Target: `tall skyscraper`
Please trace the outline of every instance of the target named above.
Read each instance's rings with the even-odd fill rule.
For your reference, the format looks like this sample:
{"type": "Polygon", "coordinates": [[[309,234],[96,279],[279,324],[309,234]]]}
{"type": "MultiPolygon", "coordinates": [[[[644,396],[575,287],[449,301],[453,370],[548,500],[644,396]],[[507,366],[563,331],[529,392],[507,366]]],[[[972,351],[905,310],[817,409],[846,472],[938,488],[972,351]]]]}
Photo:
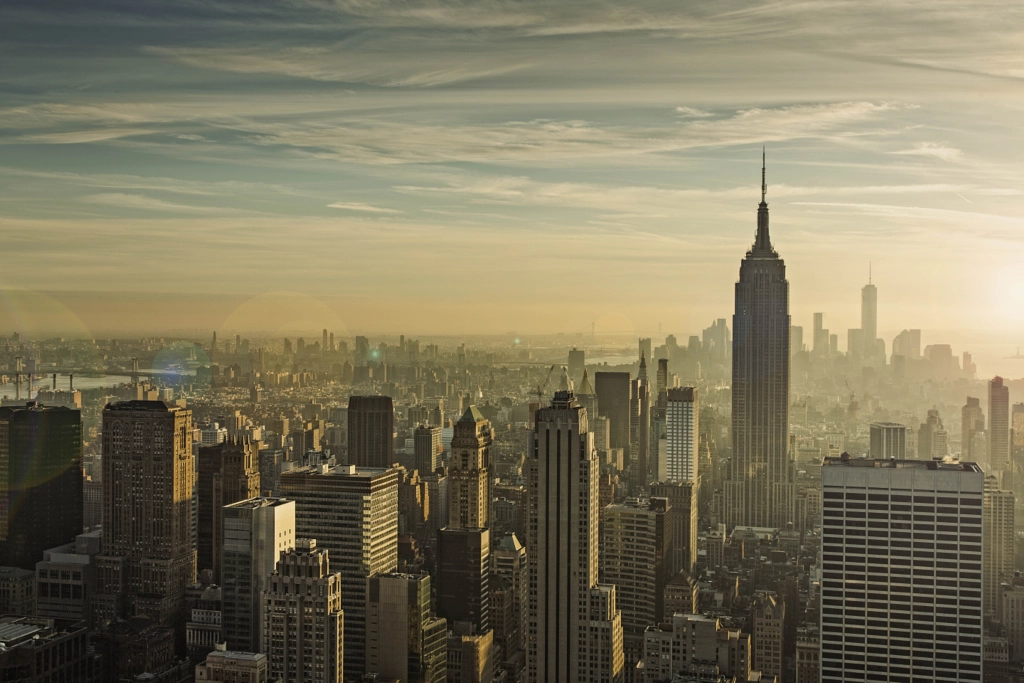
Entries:
{"type": "Polygon", "coordinates": [[[221,584],[222,519],[222,510],[224,506],[260,495],[260,478],[258,456],[258,444],[250,440],[233,437],[221,443],[211,446],[201,447],[198,454],[197,503],[197,570],[212,569],[214,583],[221,584]]]}
{"type": "Polygon", "coordinates": [[[283,499],[255,497],[228,505],[223,509],[222,522],[222,635],[230,651],[258,652],[263,640],[260,606],[268,575],[272,574],[282,553],[294,549],[296,541],[295,530],[295,502],[283,499]]]}
{"type": "Polygon", "coordinates": [[[595,386],[599,415],[609,419],[609,441],[612,449],[623,449],[625,463],[629,463],[631,458],[629,438],[630,432],[630,375],[626,372],[596,372],[595,377],[595,386]]]}
{"type": "Polygon", "coordinates": [[[599,474],[600,466],[588,427],[586,411],[581,409],[571,392],[556,392],[550,406],[539,410],[527,457],[528,503],[529,628],[528,679],[531,683],[621,681],[623,677],[622,626],[614,586],[598,585],[599,474]]]}
{"type": "Polygon", "coordinates": [[[583,373],[585,369],[585,350],[580,350],[575,347],[568,352],[568,372],[571,378],[575,380],[579,378],[583,373]]]}
{"type": "Polygon", "coordinates": [[[506,663],[518,660],[521,667],[525,664],[520,653],[525,653],[528,633],[528,571],[526,550],[514,532],[509,532],[500,539],[491,552],[491,564],[492,624],[496,643],[500,646],[506,663]],[[493,598],[497,592],[503,592],[504,608],[501,614],[495,614],[493,598]]]}
{"type": "Polygon", "coordinates": [[[821,683],[837,683],[881,680],[981,682],[982,678],[982,507],[984,475],[975,463],[948,464],[937,461],[851,459],[847,457],[826,459],[822,469],[823,510],[821,604],[821,683]]]}
{"type": "Polygon", "coordinates": [[[333,568],[342,574],[342,603],[345,614],[345,669],[352,677],[364,671],[365,618],[367,581],[371,576],[396,571],[398,563],[398,471],[394,469],[358,468],[352,465],[332,467],[322,465],[301,468],[283,473],[280,478],[281,495],[296,502],[296,534],[302,538],[316,538],[318,546],[329,550],[333,568]]]}
{"type": "Polygon", "coordinates": [[[342,607],[342,576],[331,569],[328,550],[318,547],[314,539],[300,539],[296,548],[281,555],[275,572],[267,578],[267,588],[262,592],[263,645],[260,652],[267,654],[270,679],[284,683],[341,683],[345,669],[344,665],[345,641],[343,633],[344,615],[342,607]]]}
{"type": "Polygon", "coordinates": [[[989,475],[985,479],[985,485],[983,507],[983,607],[986,617],[997,617],[1000,600],[1000,584],[1005,583],[1012,584],[1014,576],[1015,522],[1015,498],[1012,491],[1001,489],[998,476],[989,475]]]}
{"type": "Polygon", "coordinates": [[[962,410],[961,439],[961,459],[967,461],[975,461],[987,459],[989,453],[973,453],[972,446],[974,434],[985,431],[985,417],[978,398],[968,396],[962,410]]]}
{"type": "Polygon", "coordinates": [[[388,468],[394,463],[394,411],[391,396],[350,396],[347,412],[348,428],[348,463],[359,467],[388,468]]]}
{"type": "Polygon", "coordinates": [[[989,382],[989,466],[992,472],[998,473],[1001,478],[1003,472],[1008,469],[1009,461],[1009,390],[1002,378],[997,376],[989,382]]]}
{"type": "Polygon", "coordinates": [[[665,585],[671,577],[673,532],[668,500],[664,498],[652,498],[648,501],[609,505],[602,510],[603,519],[600,550],[600,581],[616,586],[616,603],[621,612],[624,660],[626,669],[633,668],[643,657],[644,632],[648,626],[662,623],[665,585]]]}
{"type": "Polygon", "coordinates": [[[695,387],[671,388],[667,393],[666,422],[666,476],[668,482],[687,482],[696,483],[698,479],[698,449],[699,415],[698,392],[695,387]]]}
{"type": "Polygon", "coordinates": [[[588,419],[592,424],[600,415],[598,405],[598,398],[590,381],[589,374],[586,368],[584,367],[580,384],[575,393],[580,406],[586,409],[588,414],[588,419]]]}
{"type": "Polygon", "coordinates": [[[368,586],[367,619],[366,672],[406,683],[442,683],[446,681],[447,659],[446,641],[447,631],[445,620],[431,615],[431,580],[428,574],[416,575],[389,573],[370,578],[368,586]]]}
{"type": "Polygon", "coordinates": [[[668,500],[673,540],[670,558],[670,575],[674,576],[683,570],[692,575],[697,558],[698,534],[698,499],[697,484],[693,482],[673,483],[653,483],[650,488],[650,498],[664,498],[668,500]]]}
{"type": "Polygon", "coordinates": [[[82,532],[83,518],[82,437],[81,412],[64,407],[46,407],[30,401],[23,407],[0,407],[0,535],[0,565],[34,570],[46,550],[72,542],[82,532]]]}
{"type": "Polygon", "coordinates": [[[474,632],[483,633],[489,629],[488,579],[490,568],[490,448],[492,441],[491,425],[475,406],[469,406],[454,427],[448,477],[449,515],[448,526],[439,532],[439,555],[437,602],[439,615],[453,625],[460,622],[471,624],[474,632]]]}
{"type": "Polygon", "coordinates": [[[795,520],[795,476],[788,452],[789,432],[790,341],[789,292],[784,263],[772,246],[769,234],[769,218],[763,167],[762,172],[762,200],[758,209],[756,242],[741,263],[740,276],[735,288],[735,312],[733,320],[732,413],[733,452],[730,478],[725,484],[725,518],[728,526],[743,525],[782,528],[795,520]]]}
{"type": "Polygon", "coordinates": [[[192,517],[195,468],[192,446],[191,410],[168,406],[160,401],[128,401],[107,405],[103,413],[103,550],[97,560],[100,593],[94,602],[103,617],[148,616],[163,625],[176,629],[179,650],[183,650],[186,614],[185,589],[196,581],[196,540],[192,517]]]}
{"type": "Polygon", "coordinates": [[[641,358],[639,377],[630,382],[630,403],[629,408],[630,426],[629,451],[632,455],[626,466],[630,472],[634,490],[641,490],[648,484],[649,474],[651,418],[650,411],[650,387],[647,375],[645,358],[641,358]]]}
{"type": "Polygon", "coordinates": [[[870,457],[874,459],[887,459],[894,458],[898,460],[906,460],[906,428],[903,424],[885,422],[887,423],[871,423],[870,428],[870,457]]]}
{"type": "Polygon", "coordinates": [[[919,460],[940,459],[948,455],[948,434],[936,409],[930,409],[925,422],[921,424],[918,433],[917,456],[919,460]]]}
{"type": "MultiPolygon", "coordinates": [[[[1015,493],[1018,508],[1024,512],[1024,403],[1017,403],[1012,406],[1010,440],[1010,449],[1011,468],[1010,487],[1015,493]]],[[[1024,513],[1016,517],[1024,522],[1024,513]]]]}
{"type": "Polygon", "coordinates": [[[638,341],[638,360],[651,359],[652,357],[652,338],[640,338],[638,341]]]}
{"type": "Polygon", "coordinates": [[[862,289],[861,314],[861,340],[863,355],[866,360],[875,357],[878,351],[877,326],[877,287],[871,283],[870,274],[868,283],[862,289]]]}
{"type": "Polygon", "coordinates": [[[441,463],[441,456],[443,449],[441,428],[424,425],[419,425],[414,432],[414,447],[415,465],[421,477],[425,477],[433,474],[441,463]]]}

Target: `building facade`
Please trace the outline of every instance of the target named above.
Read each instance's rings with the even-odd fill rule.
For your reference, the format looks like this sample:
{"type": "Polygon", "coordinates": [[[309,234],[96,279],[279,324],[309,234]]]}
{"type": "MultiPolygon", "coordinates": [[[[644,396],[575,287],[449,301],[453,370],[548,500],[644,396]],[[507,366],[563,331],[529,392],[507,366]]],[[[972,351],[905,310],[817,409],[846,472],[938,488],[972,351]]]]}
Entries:
{"type": "Polygon", "coordinates": [[[360,467],[389,468],[394,462],[394,411],[391,396],[350,396],[347,413],[348,427],[347,441],[348,449],[348,463],[360,467]]]}
{"type": "Polygon", "coordinates": [[[198,454],[197,471],[197,570],[212,569],[214,583],[221,583],[222,511],[224,506],[260,495],[260,478],[257,442],[232,437],[216,445],[200,447],[198,454]]]}
{"type": "Polygon", "coordinates": [[[366,673],[411,683],[443,683],[447,678],[446,621],[431,615],[431,583],[429,574],[415,575],[392,573],[370,577],[368,585],[366,661],[366,673]]]}

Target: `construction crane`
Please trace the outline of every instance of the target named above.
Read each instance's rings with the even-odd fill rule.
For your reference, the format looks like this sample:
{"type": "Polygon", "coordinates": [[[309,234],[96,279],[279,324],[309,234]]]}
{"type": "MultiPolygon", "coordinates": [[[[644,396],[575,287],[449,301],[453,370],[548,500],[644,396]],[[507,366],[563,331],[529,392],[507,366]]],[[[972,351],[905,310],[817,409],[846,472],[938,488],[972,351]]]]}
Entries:
{"type": "Polygon", "coordinates": [[[537,386],[536,391],[530,393],[537,395],[538,403],[542,403],[543,393],[544,395],[544,390],[548,384],[551,376],[557,365],[552,365],[549,370],[547,374],[543,383],[537,386]]]}

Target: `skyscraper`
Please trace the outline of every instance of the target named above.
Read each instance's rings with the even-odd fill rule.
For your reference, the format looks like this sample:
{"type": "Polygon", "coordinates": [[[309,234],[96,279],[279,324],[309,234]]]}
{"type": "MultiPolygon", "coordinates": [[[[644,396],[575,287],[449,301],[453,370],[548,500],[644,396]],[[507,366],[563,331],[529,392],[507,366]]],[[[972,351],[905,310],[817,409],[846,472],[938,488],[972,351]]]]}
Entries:
{"type": "Polygon", "coordinates": [[[985,417],[978,398],[968,396],[962,410],[961,439],[961,460],[974,461],[988,457],[988,453],[972,453],[972,445],[974,434],[985,431],[985,417]]]}
{"type": "Polygon", "coordinates": [[[197,502],[197,570],[213,569],[213,582],[221,585],[221,568],[220,555],[223,543],[222,536],[222,511],[224,506],[258,496],[260,492],[260,478],[258,458],[258,444],[249,440],[234,437],[213,446],[200,447],[198,455],[197,502]]]}
{"type": "Polygon", "coordinates": [[[186,614],[185,589],[196,580],[195,532],[192,523],[192,499],[195,482],[191,410],[169,406],[160,401],[128,401],[107,405],[103,413],[103,549],[97,560],[100,593],[94,602],[104,617],[148,616],[163,625],[175,629],[179,640],[179,651],[183,649],[186,614]]]}
{"type": "Polygon", "coordinates": [[[294,549],[296,541],[295,530],[295,502],[283,499],[256,497],[228,505],[223,509],[222,520],[222,635],[230,651],[258,652],[263,640],[260,607],[267,576],[273,572],[282,553],[294,549]]]}
{"type": "Polygon", "coordinates": [[[443,449],[441,428],[424,425],[419,425],[414,432],[414,447],[415,465],[421,477],[425,477],[434,473],[440,464],[440,460],[443,449]]]}
{"type": "Polygon", "coordinates": [[[280,478],[281,495],[296,502],[296,534],[302,538],[315,538],[319,547],[327,549],[332,559],[331,566],[342,575],[342,605],[345,612],[345,668],[353,677],[364,670],[365,616],[366,585],[370,576],[396,571],[398,562],[398,471],[394,469],[357,468],[353,465],[332,467],[323,465],[300,468],[283,473],[280,478]]]}
{"type": "Polygon", "coordinates": [[[1009,390],[1002,378],[997,376],[989,382],[989,466],[992,472],[997,473],[1001,477],[1003,472],[1008,469],[1009,461],[1009,390]]]}
{"type": "Polygon", "coordinates": [[[772,246],[769,234],[769,218],[763,167],[762,172],[762,200],[758,209],[756,242],[741,263],[740,276],[735,288],[735,313],[733,319],[732,417],[733,453],[730,478],[725,483],[725,515],[727,524],[783,528],[795,519],[794,473],[788,454],[789,430],[790,341],[789,292],[784,263],[772,246]]]}
{"type": "Polygon", "coordinates": [[[885,422],[887,423],[871,423],[870,428],[870,457],[874,459],[887,459],[894,458],[898,460],[906,459],[906,428],[903,424],[885,422]]]}
{"type": "Polygon", "coordinates": [[[626,372],[597,372],[594,377],[599,415],[609,419],[609,439],[611,448],[623,449],[624,461],[628,463],[631,457],[629,440],[630,430],[630,375],[626,372]]]}
{"type": "Polygon", "coordinates": [[[668,500],[664,498],[652,498],[648,501],[609,505],[602,510],[603,521],[601,534],[600,577],[602,583],[616,586],[616,603],[621,612],[624,660],[626,668],[633,668],[643,657],[644,630],[649,626],[663,622],[664,589],[671,575],[673,532],[668,500]]]}
{"type": "Polygon", "coordinates": [[[490,568],[489,508],[490,504],[490,450],[492,435],[490,423],[475,406],[469,406],[454,427],[448,476],[449,515],[448,526],[439,532],[439,555],[437,600],[438,614],[448,620],[450,626],[462,621],[472,625],[472,630],[481,634],[489,629],[488,579],[490,568]]]}
{"type": "Polygon", "coordinates": [[[648,470],[650,455],[650,434],[651,430],[650,409],[650,387],[646,370],[646,359],[641,357],[638,379],[630,381],[630,399],[629,410],[630,426],[629,451],[632,455],[626,466],[630,472],[634,489],[641,490],[648,484],[648,470]]]}
{"type": "Polygon", "coordinates": [[[622,681],[623,674],[622,627],[614,586],[598,585],[599,465],[587,421],[586,411],[581,409],[571,392],[556,392],[550,407],[539,410],[527,457],[528,505],[529,518],[527,552],[529,571],[529,613],[528,680],[532,683],[622,681]]]}
{"type": "Polygon", "coordinates": [[[985,479],[985,485],[983,507],[983,607],[986,617],[995,617],[999,608],[1000,596],[1000,584],[1013,582],[1014,575],[1015,515],[1015,498],[1012,491],[1001,489],[998,477],[989,475],[985,479]]]}
{"type": "Polygon", "coordinates": [[[870,274],[868,283],[862,289],[861,314],[861,343],[864,359],[874,358],[878,352],[877,325],[877,287],[871,283],[870,274]]]}
{"type": "Polygon", "coordinates": [[[670,482],[687,482],[696,483],[698,479],[698,423],[699,415],[698,392],[695,387],[669,389],[667,396],[666,419],[666,480],[670,482]]]}
{"type": "Polygon", "coordinates": [[[350,396],[347,412],[348,428],[348,463],[360,467],[389,468],[394,462],[393,444],[394,420],[393,402],[390,396],[350,396]]]}
{"type": "Polygon", "coordinates": [[[318,547],[314,539],[300,539],[296,548],[281,555],[275,572],[267,578],[267,588],[262,592],[263,645],[260,651],[267,655],[270,678],[281,683],[341,683],[345,669],[343,663],[345,641],[343,633],[344,615],[342,607],[342,576],[331,569],[328,550],[318,547]]]}
{"type": "Polygon", "coordinates": [[[982,665],[982,525],[983,471],[974,463],[947,464],[939,461],[827,458],[822,468],[823,511],[821,605],[821,683],[885,680],[911,680],[980,682],[982,665]]]}
{"type": "Polygon", "coordinates": [[[0,548],[0,565],[34,570],[45,550],[73,542],[82,531],[83,519],[82,436],[81,412],[64,407],[46,407],[30,401],[23,407],[0,407],[0,548]]]}
{"type": "Polygon", "coordinates": [[[416,575],[389,573],[370,578],[368,586],[367,617],[366,672],[408,683],[442,683],[446,680],[447,658],[446,646],[447,632],[445,620],[434,617],[431,613],[431,580],[428,574],[416,575]]]}
{"type": "Polygon", "coordinates": [[[673,540],[670,558],[670,575],[674,575],[682,571],[692,574],[697,558],[698,534],[698,499],[697,484],[693,482],[672,482],[670,483],[653,483],[650,488],[650,498],[664,498],[668,500],[673,540]]]}

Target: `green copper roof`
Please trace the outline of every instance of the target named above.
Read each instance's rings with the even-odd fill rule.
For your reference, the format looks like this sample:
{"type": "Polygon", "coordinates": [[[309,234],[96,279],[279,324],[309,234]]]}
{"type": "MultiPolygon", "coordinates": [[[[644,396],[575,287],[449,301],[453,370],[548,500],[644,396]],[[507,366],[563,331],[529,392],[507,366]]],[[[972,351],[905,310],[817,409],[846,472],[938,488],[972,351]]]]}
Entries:
{"type": "Polygon", "coordinates": [[[588,373],[586,369],[584,369],[583,377],[582,378],[579,389],[576,393],[580,395],[593,395],[594,391],[589,379],[588,373]]]}
{"type": "Polygon", "coordinates": [[[464,423],[468,422],[473,423],[487,420],[482,413],[477,409],[475,405],[470,405],[466,410],[458,422],[464,423]]]}

